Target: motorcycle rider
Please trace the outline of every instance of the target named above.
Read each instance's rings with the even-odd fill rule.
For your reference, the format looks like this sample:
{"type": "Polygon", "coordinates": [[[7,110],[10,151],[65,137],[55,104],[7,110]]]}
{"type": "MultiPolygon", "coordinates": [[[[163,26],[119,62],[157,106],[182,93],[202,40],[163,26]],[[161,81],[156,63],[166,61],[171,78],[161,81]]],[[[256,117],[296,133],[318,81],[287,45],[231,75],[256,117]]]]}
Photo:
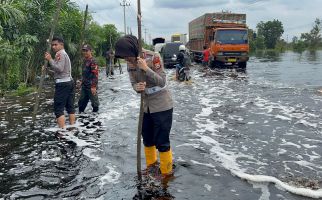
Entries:
{"type": "Polygon", "coordinates": [[[186,53],[186,49],[185,45],[180,45],[179,48],[179,52],[177,56],[177,61],[180,63],[176,65],[176,79],[179,80],[179,73],[180,69],[184,67],[188,67],[187,64],[187,59],[185,55],[186,53]]]}

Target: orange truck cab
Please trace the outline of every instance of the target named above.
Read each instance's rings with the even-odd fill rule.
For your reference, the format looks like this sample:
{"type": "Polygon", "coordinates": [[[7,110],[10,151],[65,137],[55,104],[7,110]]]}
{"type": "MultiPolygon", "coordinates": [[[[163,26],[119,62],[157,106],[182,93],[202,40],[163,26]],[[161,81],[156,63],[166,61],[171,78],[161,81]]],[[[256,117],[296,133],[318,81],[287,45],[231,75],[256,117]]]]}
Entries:
{"type": "Polygon", "coordinates": [[[188,47],[192,53],[193,59],[197,62],[202,61],[202,57],[203,47],[205,46],[209,47],[210,53],[210,58],[209,65],[212,67],[218,67],[230,65],[236,65],[241,68],[246,68],[247,62],[249,58],[248,29],[246,25],[246,14],[241,14],[222,12],[224,13],[207,13],[195,19],[189,23],[189,40],[188,47]]]}

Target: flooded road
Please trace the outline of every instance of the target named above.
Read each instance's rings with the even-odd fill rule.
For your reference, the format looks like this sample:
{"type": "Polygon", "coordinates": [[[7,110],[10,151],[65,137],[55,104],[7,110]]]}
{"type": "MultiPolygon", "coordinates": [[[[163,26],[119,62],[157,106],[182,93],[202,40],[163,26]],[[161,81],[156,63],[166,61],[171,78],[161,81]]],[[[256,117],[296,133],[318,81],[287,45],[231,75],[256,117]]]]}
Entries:
{"type": "MultiPolygon", "coordinates": [[[[314,198],[322,198],[322,154],[322,94],[316,91],[322,87],[322,52],[297,54],[291,52],[276,55],[256,55],[250,59],[246,72],[235,72],[230,70],[204,71],[198,66],[192,68],[192,83],[179,83],[172,79],[175,70],[167,70],[169,86],[175,102],[173,128],[171,134],[172,147],[176,164],[175,179],[169,182],[165,193],[174,199],[267,200],[300,200],[314,198]]],[[[32,96],[2,99],[0,109],[0,199],[133,199],[138,193],[136,185],[136,136],[140,97],[130,87],[128,74],[116,75],[114,79],[107,79],[102,71],[99,85],[100,111],[97,116],[79,116],[76,125],[78,130],[61,141],[55,137],[56,126],[52,110],[51,89],[43,98],[37,122],[33,125],[31,117],[33,101],[32,96]]],[[[142,165],[145,166],[144,156],[142,154],[142,165]]],[[[86,112],[91,113],[90,104],[86,112]]]]}

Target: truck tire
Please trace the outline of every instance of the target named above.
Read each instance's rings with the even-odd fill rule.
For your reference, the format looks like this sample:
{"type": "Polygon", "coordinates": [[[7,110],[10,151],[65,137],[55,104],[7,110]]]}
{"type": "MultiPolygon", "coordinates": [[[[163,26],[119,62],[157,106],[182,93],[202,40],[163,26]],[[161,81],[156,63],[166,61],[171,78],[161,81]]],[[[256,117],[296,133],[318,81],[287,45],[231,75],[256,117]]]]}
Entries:
{"type": "Polygon", "coordinates": [[[238,62],[238,67],[242,69],[246,69],[247,65],[247,62],[240,62],[239,64],[238,62]]]}
{"type": "Polygon", "coordinates": [[[220,62],[215,60],[211,60],[213,61],[210,61],[210,67],[213,68],[222,68],[223,64],[220,62]]]}

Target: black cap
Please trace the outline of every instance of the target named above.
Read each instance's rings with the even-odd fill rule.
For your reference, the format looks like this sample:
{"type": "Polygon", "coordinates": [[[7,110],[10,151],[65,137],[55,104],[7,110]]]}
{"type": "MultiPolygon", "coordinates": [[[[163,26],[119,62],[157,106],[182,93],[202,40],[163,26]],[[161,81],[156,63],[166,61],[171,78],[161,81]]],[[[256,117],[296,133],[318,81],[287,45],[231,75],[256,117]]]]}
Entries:
{"type": "Polygon", "coordinates": [[[132,57],[138,57],[139,53],[139,47],[138,40],[135,36],[131,35],[127,35],[122,37],[116,42],[115,47],[115,57],[119,58],[132,57]]]}
{"type": "Polygon", "coordinates": [[[91,51],[92,49],[90,45],[86,44],[84,46],[83,44],[82,50],[87,50],[91,51]]]}

